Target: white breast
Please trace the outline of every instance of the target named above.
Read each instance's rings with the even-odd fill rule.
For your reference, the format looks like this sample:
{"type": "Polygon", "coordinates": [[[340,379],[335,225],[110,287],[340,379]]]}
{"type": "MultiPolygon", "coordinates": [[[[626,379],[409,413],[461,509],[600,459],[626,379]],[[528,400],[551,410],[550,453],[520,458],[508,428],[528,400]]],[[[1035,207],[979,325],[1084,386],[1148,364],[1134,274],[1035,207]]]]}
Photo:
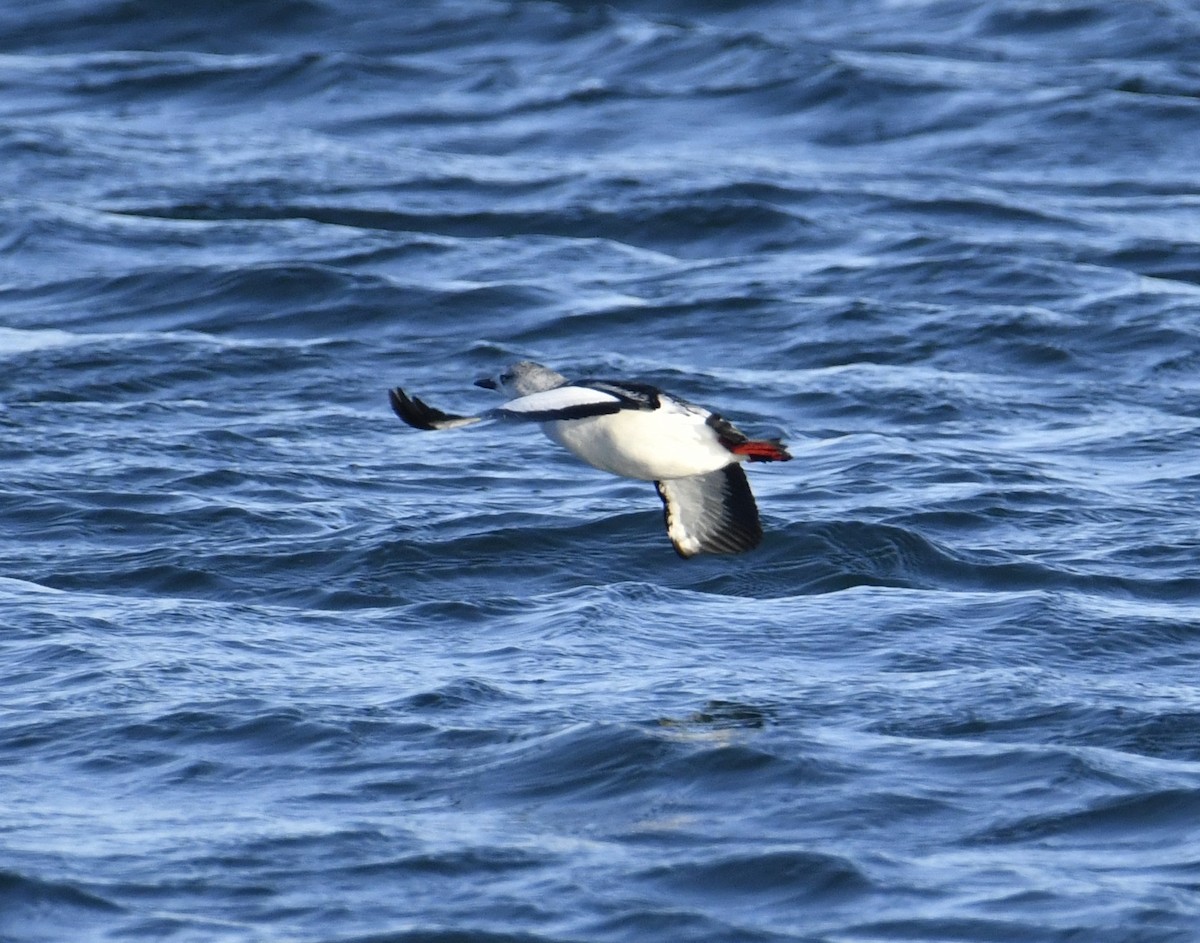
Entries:
{"type": "Polygon", "coordinates": [[[615,414],[575,420],[562,420],[541,424],[545,433],[585,462],[599,469],[624,477],[645,480],[667,480],[712,472],[738,459],[718,442],[716,434],[705,422],[708,413],[688,404],[679,404],[664,398],[662,407],[655,410],[625,410],[615,414]]]}

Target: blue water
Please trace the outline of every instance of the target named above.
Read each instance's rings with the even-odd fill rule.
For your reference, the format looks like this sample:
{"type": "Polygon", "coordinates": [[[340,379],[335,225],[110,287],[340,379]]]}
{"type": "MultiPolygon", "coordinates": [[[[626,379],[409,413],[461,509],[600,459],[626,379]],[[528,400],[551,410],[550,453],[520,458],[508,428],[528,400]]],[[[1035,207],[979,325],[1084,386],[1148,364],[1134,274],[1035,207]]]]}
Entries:
{"type": "Polygon", "coordinates": [[[0,22],[0,933],[3,943],[282,941],[289,943],[734,943],[912,941],[1192,943],[1200,934],[1200,7],[1189,0],[807,0],[803,3],[261,0],[178,4],[45,0],[4,5],[0,22]],[[447,410],[469,411],[493,402],[470,381],[526,356],[573,374],[642,378],[721,411],[751,433],[786,437],[797,460],[749,469],[768,534],[756,553],[681,561],[669,547],[653,487],[591,471],[533,431],[488,426],[429,435],[404,428],[388,410],[385,388],[399,384],[447,410]]]}

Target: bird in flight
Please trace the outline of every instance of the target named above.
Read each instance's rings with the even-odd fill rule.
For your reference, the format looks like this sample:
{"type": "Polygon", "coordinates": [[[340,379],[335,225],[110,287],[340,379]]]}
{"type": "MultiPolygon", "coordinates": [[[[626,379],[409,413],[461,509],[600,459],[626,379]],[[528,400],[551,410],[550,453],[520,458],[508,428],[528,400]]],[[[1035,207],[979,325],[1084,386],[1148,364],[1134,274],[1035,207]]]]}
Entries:
{"type": "Polygon", "coordinates": [[[686,559],[700,553],[736,554],[758,546],[763,535],[756,503],[740,463],[787,461],[792,457],[778,439],[752,439],[716,413],[644,383],[602,379],[569,380],[561,374],[531,360],[512,364],[499,377],[479,379],[475,385],[511,396],[504,404],[473,416],[452,415],[437,409],[397,387],[388,392],[393,411],[408,425],[421,430],[452,429],[490,420],[538,423],[545,434],[592,467],[624,477],[654,482],[663,503],[667,533],[677,553],[686,559]]]}

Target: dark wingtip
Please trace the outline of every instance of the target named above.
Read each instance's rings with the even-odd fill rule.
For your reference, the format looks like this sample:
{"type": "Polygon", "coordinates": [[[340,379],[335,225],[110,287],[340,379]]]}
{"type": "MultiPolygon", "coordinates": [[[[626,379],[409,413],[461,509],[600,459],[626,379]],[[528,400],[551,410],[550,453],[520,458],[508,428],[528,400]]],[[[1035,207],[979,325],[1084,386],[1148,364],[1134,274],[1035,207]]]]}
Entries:
{"type": "Polygon", "coordinates": [[[390,405],[398,417],[409,426],[422,430],[432,431],[466,425],[480,421],[480,417],[462,416],[444,412],[427,404],[417,397],[410,397],[399,387],[388,390],[390,405]]]}
{"type": "Polygon", "coordinates": [[[408,425],[421,430],[433,430],[437,428],[433,421],[437,418],[438,412],[425,404],[418,398],[409,396],[399,387],[388,390],[389,402],[396,415],[408,425]]]}

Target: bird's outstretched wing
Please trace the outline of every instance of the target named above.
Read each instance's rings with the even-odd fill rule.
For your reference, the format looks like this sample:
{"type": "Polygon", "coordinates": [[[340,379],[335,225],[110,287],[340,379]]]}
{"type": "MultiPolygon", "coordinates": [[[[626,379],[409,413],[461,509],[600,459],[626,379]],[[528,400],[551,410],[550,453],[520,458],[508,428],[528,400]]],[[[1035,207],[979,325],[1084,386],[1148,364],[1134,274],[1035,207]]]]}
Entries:
{"type": "Polygon", "coordinates": [[[505,420],[531,422],[543,422],[580,419],[616,413],[631,407],[625,400],[612,393],[587,387],[564,386],[520,397],[475,416],[466,416],[447,413],[429,405],[417,397],[407,395],[402,388],[389,389],[389,400],[393,410],[406,424],[421,430],[437,430],[461,427],[487,420],[505,420]]]}
{"type": "Polygon", "coordinates": [[[733,554],[749,550],[760,544],[763,534],[756,504],[744,471],[739,464],[734,463],[706,474],[654,482],[664,505],[664,514],[668,535],[677,553],[686,558],[701,553],[733,554]]]}

